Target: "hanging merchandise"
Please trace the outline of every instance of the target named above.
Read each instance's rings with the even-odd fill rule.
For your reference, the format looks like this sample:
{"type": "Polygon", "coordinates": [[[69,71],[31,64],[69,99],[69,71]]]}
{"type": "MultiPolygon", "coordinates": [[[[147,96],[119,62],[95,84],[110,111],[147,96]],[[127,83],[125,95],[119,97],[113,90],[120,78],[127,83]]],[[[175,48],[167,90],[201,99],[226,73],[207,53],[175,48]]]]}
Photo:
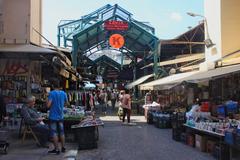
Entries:
{"type": "Polygon", "coordinates": [[[66,80],[65,88],[68,89],[69,89],[69,82],[70,81],[66,80]]]}

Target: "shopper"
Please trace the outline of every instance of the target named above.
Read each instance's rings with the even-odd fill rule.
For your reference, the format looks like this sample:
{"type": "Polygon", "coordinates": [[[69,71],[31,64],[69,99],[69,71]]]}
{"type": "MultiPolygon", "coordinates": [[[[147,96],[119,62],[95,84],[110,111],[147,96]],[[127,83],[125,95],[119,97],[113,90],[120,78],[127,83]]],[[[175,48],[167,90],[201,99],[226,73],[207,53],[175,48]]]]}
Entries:
{"type": "Polygon", "coordinates": [[[99,94],[100,102],[100,106],[101,104],[103,114],[106,115],[107,109],[107,104],[108,100],[106,91],[104,90],[106,89],[102,89],[100,95],[99,94]]]}
{"type": "Polygon", "coordinates": [[[125,117],[127,114],[127,120],[129,125],[130,121],[131,109],[131,97],[129,93],[129,90],[125,90],[125,94],[123,95],[121,99],[122,103],[123,113],[123,117],[122,122],[125,123],[125,117]]]}
{"type": "Polygon", "coordinates": [[[24,104],[21,110],[21,115],[26,125],[30,125],[33,130],[33,131],[36,135],[37,136],[41,146],[44,147],[48,147],[47,142],[48,142],[49,134],[49,129],[48,125],[44,124],[43,120],[44,118],[40,116],[40,115],[34,107],[35,105],[35,97],[33,96],[28,96],[27,99],[26,104],[24,104]]]}
{"type": "Polygon", "coordinates": [[[58,81],[56,80],[52,82],[53,87],[53,91],[50,92],[48,97],[47,106],[48,107],[50,108],[49,116],[50,124],[49,122],[50,128],[50,135],[53,139],[54,147],[56,147],[52,150],[48,151],[48,153],[59,154],[60,152],[60,148],[58,142],[59,142],[59,138],[60,136],[61,148],[61,152],[65,152],[65,138],[63,121],[64,117],[63,111],[64,105],[68,102],[66,93],[60,89],[60,86],[58,81]]]}
{"type": "Polygon", "coordinates": [[[4,119],[6,118],[6,105],[4,101],[4,99],[2,95],[0,95],[0,124],[3,120],[4,119]]]}
{"type": "Polygon", "coordinates": [[[152,94],[150,90],[149,92],[146,93],[145,98],[145,104],[151,104],[153,102],[152,98],[152,94]]]}
{"type": "Polygon", "coordinates": [[[112,90],[111,93],[110,98],[111,100],[112,110],[116,109],[115,108],[116,101],[117,99],[117,95],[116,91],[112,90]]]}

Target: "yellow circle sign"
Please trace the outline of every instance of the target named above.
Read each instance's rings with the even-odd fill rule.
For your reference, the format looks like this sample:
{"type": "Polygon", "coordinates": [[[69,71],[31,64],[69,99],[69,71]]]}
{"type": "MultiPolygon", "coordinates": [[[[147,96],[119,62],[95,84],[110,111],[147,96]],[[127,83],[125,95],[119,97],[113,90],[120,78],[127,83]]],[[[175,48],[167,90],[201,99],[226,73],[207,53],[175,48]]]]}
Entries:
{"type": "Polygon", "coordinates": [[[114,34],[110,36],[109,41],[110,46],[114,48],[120,48],[124,45],[125,41],[123,36],[119,34],[114,34]]]}

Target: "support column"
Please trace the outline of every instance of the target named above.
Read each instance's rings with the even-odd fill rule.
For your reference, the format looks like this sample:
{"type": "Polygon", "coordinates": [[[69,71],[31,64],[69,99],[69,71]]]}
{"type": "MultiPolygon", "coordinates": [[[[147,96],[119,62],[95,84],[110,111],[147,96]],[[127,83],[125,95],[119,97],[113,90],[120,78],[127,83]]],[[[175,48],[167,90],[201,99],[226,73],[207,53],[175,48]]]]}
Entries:
{"type": "MultiPolygon", "coordinates": [[[[146,62],[146,58],[147,56],[146,51],[144,51],[144,66],[148,65],[147,64],[146,62]]],[[[144,76],[147,75],[147,68],[148,67],[144,68],[144,76]]]]}
{"type": "Polygon", "coordinates": [[[121,54],[121,70],[123,67],[124,55],[122,51],[121,54]]]}
{"type": "Polygon", "coordinates": [[[160,47],[161,45],[159,40],[155,40],[154,56],[154,69],[153,67],[154,74],[154,79],[157,79],[158,73],[158,65],[160,58],[160,54],[161,48],[160,47]]]}
{"type": "Polygon", "coordinates": [[[59,48],[61,44],[60,40],[61,42],[60,35],[60,28],[58,26],[58,36],[57,34],[58,42],[58,46],[59,48]]]}
{"type": "Polygon", "coordinates": [[[78,43],[76,39],[73,39],[72,54],[72,59],[73,65],[76,69],[77,68],[78,58],[77,54],[78,52],[78,43]]]}
{"type": "MultiPolygon", "coordinates": [[[[134,61],[133,74],[133,81],[135,81],[137,76],[137,57],[134,57],[134,61]]],[[[137,86],[134,86],[133,88],[134,98],[137,98],[138,96],[138,90],[137,86]]]]}

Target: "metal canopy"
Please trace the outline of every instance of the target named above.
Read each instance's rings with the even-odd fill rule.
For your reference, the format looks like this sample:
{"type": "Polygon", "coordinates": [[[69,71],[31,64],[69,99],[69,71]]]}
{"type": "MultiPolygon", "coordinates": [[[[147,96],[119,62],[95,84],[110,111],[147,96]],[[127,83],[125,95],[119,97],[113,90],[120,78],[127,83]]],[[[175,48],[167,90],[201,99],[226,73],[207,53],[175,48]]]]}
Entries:
{"type": "Polygon", "coordinates": [[[158,38],[154,36],[154,28],[147,24],[133,19],[131,13],[122,8],[116,4],[112,6],[109,4],[85,16],[78,20],[74,21],[61,21],[58,27],[58,46],[62,45],[61,42],[63,42],[64,47],[72,47],[73,51],[73,62],[76,67],[79,63],[79,60],[76,58],[84,55],[94,53],[98,51],[111,48],[108,44],[108,40],[110,35],[114,33],[122,34],[125,40],[125,45],[120,49],[120,51],[124,50],[133,57],[138,58],[144,58],[144,53],[150,53],[148,52],[156,50],[158,38]],[[127,21],[129,27],[127,31],[110,31],[104,30],[104,22],[110,20],[127,21]]]}
{"type": "Polygon", "coordinates": [[[121,69],[121,65],[112,59],[105,55],[104,55],[100,57],[95,60],[94,61],[95,64],[103,64],[107,66],[111,66],[113,68],[117,69],[119,71],[121,69]]]}
{"type": "MultiPolygon", "coordinates": [[[[171,60],[176,58],[176,56],[187,54],[191,55],[193,54],[204,53],[205,49],[204,40],[204,23],[200,23],[200,24],[196,26],[184,33],[180,35],[173,39],[165,40],[160,40],[161,46],[161,53],[160,57],[161,61],[171,60]]],[[[147,62],[141,61],[141,62],[137,64],[141,67],[142,67],[147,64],[148,64],[149,66],[153,65],[153,61],[153,57],[149,56],[146,58],[147,62]],[[149,65],[150,62],[151,64],[149,65]]]]}
{"type": "Polygon", "coordinates": [[[204,23],[200,23],[200,24],[191,29],[175,38],[170,40],[162,40],[161,45],[162,43],[161,50],[161,60],[168,60],[173,57],[176,56],[183,54],[189,54],[200,53],[204,53],[205,48],[204,41],[204,23]]]}

